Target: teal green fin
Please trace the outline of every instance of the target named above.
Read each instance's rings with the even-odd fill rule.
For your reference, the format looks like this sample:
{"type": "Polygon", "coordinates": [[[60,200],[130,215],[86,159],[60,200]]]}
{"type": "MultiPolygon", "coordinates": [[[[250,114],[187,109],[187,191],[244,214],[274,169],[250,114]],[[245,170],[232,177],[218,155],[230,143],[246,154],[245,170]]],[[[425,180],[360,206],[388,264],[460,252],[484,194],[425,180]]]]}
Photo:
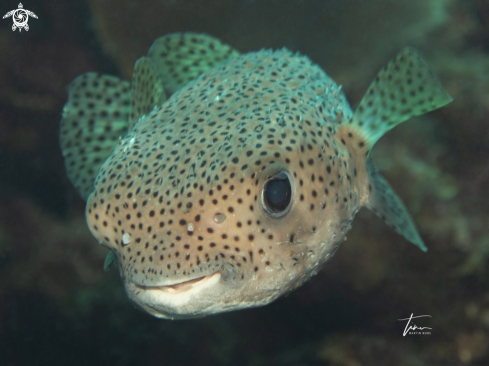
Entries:
{"type": "Polygon", "coordinates": [[[449,103],[452,99],[433,74],[424,60],[413,48],[405,48],[389,63],[379,73],[370,86],[349,123],[339,126],[339,132],[351,138],[357,138],[352,148],[356,156],[365,156],[369,178],[365,185],[366,201],[366,206],[382,218],[400,234],[423,250],[427,250],[406,207],[387,182],[376,169],[369,156],[370,151],[374,144],[389,130],[412,117],[437,109],[449,103]]]}
{"type": "Polygon", "coordinates": [[[117,258],[115,254],[111,249],[108,254],[106,256],[103,267],[104,271],[107,272],[114,266],[117,264],[117,258]]]}
{"type": "Polygon", "coordinates": [[[453,100],[433,74],[424,60],[415,49],[407,47],[382,69],[370,86],[349,123],[358,128],[366,138],[371,148],[379,138],[392,128],[410,118],[440,108],[453,100]]]}
{"type": "Polygon", "coordinates": [[[370,187],[369,185],[370,195],[366,206],[370,209],[378,216],[385,220],[387,224],[395,229],[398,233],[417,246],[426,253],[427,249],[421,238],[411,217],[405,206],[386,180],[382,176],[378,171],[369,157],[367,159],[367,169],[370,180],[370,187]]]}
{"type": "Polygon", "coordinates": [[[69,98],[63,109],[63,113],[60,125],[60,143],[66,166],[68,176],[83,198],[87,199],[93,189],[95,179],[101,166],[114,149],[120,137],[126,136],[130,109],[131,92],[129,83],[116,77],[94,73],[86,73],[76,78],[69,86],[69,98]]]}
{"type": "Polygon", "coordinates": [[[205,34],[189,33],[174,33],[156,39],[149,50],[148,55],[154,63],[159,74],[162,79],[165,90],[172,94],[192,80],[196,78],[202,73],[239,56],[239,52],[228,45],[213,37],[205,34]]]}
{"type": "Polygon", "coordinates": [[[129,121],[129,131],[133,127],[142,116],[146,115],[153,110],[154,107],[163,104],[166,99],[165,91],[161,79],[157,74],[154,64],[148,57],[143,57],[138,59],[135,65],[133,75],[131,89],[132,94],[131,103],[131,111],[129,121]]]}

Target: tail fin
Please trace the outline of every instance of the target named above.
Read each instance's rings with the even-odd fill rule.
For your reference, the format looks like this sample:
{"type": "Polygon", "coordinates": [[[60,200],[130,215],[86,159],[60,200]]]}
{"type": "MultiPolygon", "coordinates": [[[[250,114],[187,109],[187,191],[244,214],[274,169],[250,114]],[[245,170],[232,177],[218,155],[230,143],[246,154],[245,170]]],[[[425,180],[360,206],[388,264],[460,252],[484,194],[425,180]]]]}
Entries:
{"type": "Polygon", "coordinates": [[[367,157],[367,170],[369,178],[366,206],[382,218],[400,234],[423,250],[427,250],[407,210],[400,199],[377,170],[369,158],[369,153],[374,144],[389,130],[412,117],[437,109],[449,103],[452,99],[444,89],[421,56],[413,48],[406,48],[380,72],[370,86],[350,122],[340,127],[348,130],[359,136],[362,142],[356,145],[356,151],[367,157]]]}

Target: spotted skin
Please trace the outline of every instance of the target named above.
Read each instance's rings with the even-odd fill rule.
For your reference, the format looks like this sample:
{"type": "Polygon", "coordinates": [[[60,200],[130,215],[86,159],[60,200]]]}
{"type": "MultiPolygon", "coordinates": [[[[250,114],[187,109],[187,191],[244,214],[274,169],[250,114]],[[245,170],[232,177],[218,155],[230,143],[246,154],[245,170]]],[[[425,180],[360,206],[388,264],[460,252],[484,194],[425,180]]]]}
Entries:
{"type": "Polygon", "coordinates": [[[137,122],[140,118],[165,101],[166,97],[202,73],[239,55],[238,51],[211,36],[188,32],[169,34],[156,39],[150,49],[147,56],[140,58],[135,64],[132,83],[112,76],[90,72],[79,76],[68,86],[69,98],[63,110],[60,132],[60,143],[63,153],[68,176],[85,200],[93,190],[93,184],[101,165],[109,156],[118,142],[137,122]]]}
{"type": "MultiPolygon", "coordinates": [[[[337,143],[333,136],[335,123],[350,119],[351,113],[344,98],[333,81],[305,57],[284,51],[265,51],[241,56],[238,60],[208,72],[172,96],[169,101],[137,124],[103,166],[95,183],[96,188],[87,204],[87,220],[94,235],[118,255],[125,283],[141,286],[165,286],[221,271],[221,281],[231,286],[224,286],[226,301],[240,307],[254,302],[256,298],[265,303],[296,287],[318,270],[320,265],[339,246],[350,226],[352,217],[358,209],[358,196],[353,185],[353,166],[348,151],[337,143]],[[264,181],[282,170],[290,171],[296,183],[292,213],[277,221],[266,216],[259,199],[264,181]],[[134,240],[130,245],[122,246],[121,237],[128,232],[134,240]],[[226,219],[220,224],[213,219],[219,213],[226,213],[226,219]],[[193,223],[193,233],[186,230],[189,223],[193,223]]],[[[208,306],[213,306],[215,299],[210,295],[208,306]]]]}
{"type": "MultiPolygon", "coordinates": [[[[403,235],[416,244],[419,237],[410,217],[399,199],[368,160],[369,152],[376,140],[369,129],[359,125],[364,109],[353,114],[340,88],[316,65],[307,58],[284,50],[261,51],[240,56],[206,72],[177,91],[164,103],[139,120],[134,127],[120,142],[100,169],[86,207],[87,223],[94,236],[114,253],[128,296],[137,304],[152,315],[163,318],[189,318],[266,304],[297,287],[317,273],[345,239],[355,215],[363,205],[398,218],[383,217],[403,235]],[[291,178],[291,209],[280,217],[273,217],[261,206],[265,182],[282,172],[287,172],[291,178]],[[405,228],[414,229],[417,236],[412,236],[405,228]]],[[[391,126],[379,122],[378,129],[387,131],[391,126]]],[[[382,111],[383,98],[376,98],[382,111]]],[[[375,102],[367,103],[369,107],[376,108],[375,102]]]]}

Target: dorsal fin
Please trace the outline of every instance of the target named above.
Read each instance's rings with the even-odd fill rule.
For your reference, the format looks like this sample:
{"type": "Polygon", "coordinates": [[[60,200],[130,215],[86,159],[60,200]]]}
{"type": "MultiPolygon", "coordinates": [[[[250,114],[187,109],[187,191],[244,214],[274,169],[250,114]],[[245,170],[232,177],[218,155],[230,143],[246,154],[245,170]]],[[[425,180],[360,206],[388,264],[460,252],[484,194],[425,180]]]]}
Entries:
{"type": "Polygon", "coordinates": [[[94,73],[86,73],[76,78],[69,86],[69,98],[63,109],[63,114],[60,125],[60,143],[68,176],[83,198],[87,199],[93,189],[95,179],[102,164],[109,156],[118,142],[119,138],[125,136],[127,132],[131,95],[129,82],[120,79],[116,77],[94,73]]]}
{"type": "Polygon", "coordinates": [[[135,64],[132,81],[131,90],[132,94],[131,103],[131,109],[129,121],[129,131],[143,115],[147,115],[156,106],[158,106],[164,103],[166,99],[165,91],[161,79],[158,75],[152,61],[147,57],[141,57],[135,64]]]}
{"type": "Polygon", "coordinates": [[[338,128],[340,138],[347,143],[359,168],[359,183],[362,192],[360,201],[382,218],[400,234],[423,250],[427,250],[420,236],[410,215],[402,202],[384,178],[379,173],[370,159],[369,154],[374,144],[389,130],[412,117],[437,109],[449,103],[452,99],[431,71],[421,56],[413,48],[406,48],[381,70],[369,88],[349,123],[342,124],[338,128]],[[361,164],[366,164],[366,171],[361,164]]]}
{"type": "Polygon", "coordinates": [[[161,78],[166,91],[171,94],[173,93],[204,72],[239,56],[239,52],[228,45],[213,37],[205,34],[189,33],[176,33],[163,36],[155,40],[148,53],[148,57],[152,60],[156,67],[157,71],[161,78]]]}

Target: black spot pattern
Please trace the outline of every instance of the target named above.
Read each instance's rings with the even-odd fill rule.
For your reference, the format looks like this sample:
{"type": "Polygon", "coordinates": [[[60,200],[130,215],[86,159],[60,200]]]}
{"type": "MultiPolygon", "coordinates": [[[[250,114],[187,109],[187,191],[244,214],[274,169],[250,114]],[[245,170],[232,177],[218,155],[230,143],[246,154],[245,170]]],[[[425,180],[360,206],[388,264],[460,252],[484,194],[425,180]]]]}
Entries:
{"type": "Polygon", "coordinates": [[[241,281],[256,278],[266,279],[270,272],[292,283],[294,276],[303,278],[302,272],[327,259],[321,253],[330,253],[342,240],[358,207],[358,196],[354,187],[354,166],[347,148],[336,141],[335,125],[351,118],[351,112],[337,85],[306,57],[293,55],[288,50],[259,52],[245,55],[207,72],[175,93],[169,100],[139,121],[104,164],[95,182],[96,189],[87,204],[88,224],[93,234],[116,253],[125,277],[141,285],[158,285],[190,280],[220,271],[229,280],[241,281]],[[296,204],[288,214],[279,219],[271,219],[263,210],[260,199],[265,182],[285,168],[294,179],[296,204]],[[131,243],[123,246],[121,238],[126,232],[132,237],[131,243]]]}
{"type": "Polygon", "coordinates": [[[154,107],[162,104],[166,100],[166,96],[162,80],[157,74],[156,68],[151,60],[147,57],[143,57],[136,61],[134,69],[131,88],[132,93],[131,106],[131,111],[129,121],[129,129],[131,129],[142,116],[148,114],[154,107]]]}
{"type": "Polygon", "coordinates": [[[408,47],[402,51],[378,73],[377,77],[371,84],[355,113],[350,123],[361,128],[362,132],[368,136],[370,147],[374,145],[377,140],[392,128],[412,117],[431,111],[449,103],[452,99],[444,89],[425,61],[416,50],[408,47]]]}
{"type": "Polygon", "coordinates": [[[369,160],[369,153],[376,140],[391,128],[410,117],[441,106],[451,100],[418,54],[408,48],[379,73],[353,116],[340,87],[306,57],[293,54],[286,50],[257,52],[241,56],[233,49],[210,36],[187,33],[169,35],[156,40],[147,56],[136,62],[132,84],[131,117],[128,112],[131,95],[128,84],[112,77],[87,74],[73,81],[62,122],[61,141],[71,179],[86,197],[94,189],[87,202],[86,214],[89,228],[100,243],[112,250],[106,264],[118,263],[128,295],[151,314],[164,317],[193,316],[264,304],[293,289],[315,274],[343,242],[360,205],[367,205],[410,241],[426,249],[405,207],[369,160]],[[268,202],[263,190],[269,180],[288,176],[287,198],[291,202],[282,215],[275,215],[262,207],[268,202]],[[190,290],[197,296],[174,307],[175,292],[190,290]],[[130,132],[124,137],[128,118],[130,132]],[[155,303],[155,285],[160,291],[155,303]],[[165,89],[172,96],[166,101],[165,89]],[[205,279],[205,287],[196,284],[205,279]]]}
{"type": "Polygon", "coordinates": [[[216,38],[206,35],[188,32],[166,35],[155,40],[148,53],[148,57],[153,61],[163,81],[165,89],[170,93],[173,93],[197,77],[203,72],[237,57],[239,53],[228,45],[225,44],[216,38]]]}
{"type": "Polygon", "coordinates": [[[116,77],[94,73],[86,73],[76,78],[69,86],[69,99],[64,107],[60,127],[60,143],[63,153],[68,176],[85,200],[93,190],[93,184],[96,176],[102,164],[109,156],[118,142],[119,138],[127,133],[131,94],[130,83],[116,77]]]}

